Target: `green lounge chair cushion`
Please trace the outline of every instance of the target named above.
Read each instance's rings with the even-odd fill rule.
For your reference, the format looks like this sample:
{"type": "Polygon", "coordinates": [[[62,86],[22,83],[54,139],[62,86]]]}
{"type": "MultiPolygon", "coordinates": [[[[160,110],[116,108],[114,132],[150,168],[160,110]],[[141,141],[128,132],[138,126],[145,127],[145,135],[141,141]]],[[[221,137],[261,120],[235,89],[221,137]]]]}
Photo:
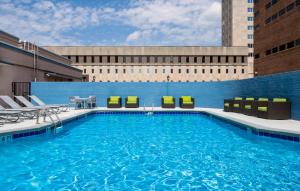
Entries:
{"type": "Polygon", "coordinates": [[[259,98],[258,101],[268,101],[270,99],[266,98],[259,98]]]}
{"type": "Polygon", "coordinates": [[[166,104],[174,104],[173,97],[171,96],[163,96],[163,103],[166,104]]]}
{"type": "Polygon", "coordinates": [[[252,98],[246,98],[247,101],[254,101],[256,99],[252,98]]]}
{"type": "Polygon", "coordinates": [[[137,104],[137,96],[128,96],[127,99],[127,103],[130,104],[137,104]]]}
{"type": "Polygon", "coordinates": [[[236,108],[239,108],[240,104],[234,104],[235,109],[236,108]]]}
{"type": "Polygon", "coordinates": [[[228,103],[224,103],[224,104],[225,107],[229,107],[231,105],[228,103]]]}
{"type": "Polygon", "coordinates": [[[192,97],[190,96],[181,96],[182,100],[183,103],[186,104],[193,104],[192,99],[192,97]]]}
{"type": "Polygon", "coordinates": [[[285,98],[275,98],[274,97],[273,102],[287,102],[287,99],[285,98]]]}
{"type": "Polygon", "coordinates": [[[111,96],[109,100],[109,104],[118,104],[119,102],[120,96],[111,96]]]}
{"type": "Polygon", "coordinates": [[[235,97],[234,100],[243,100],[243,98],[241,97],[235,97]]]}
{"type": "Polygon", "coordinates": [[[250,110],[252,108],[251,105],[245,105],[245,109],[250,110]]]}
{"type": "Polygon", "coordinates": [[[258,111],[260,111],[267,112],[268,110],[268,108],[266,107],[258,107],[258,111]]]}

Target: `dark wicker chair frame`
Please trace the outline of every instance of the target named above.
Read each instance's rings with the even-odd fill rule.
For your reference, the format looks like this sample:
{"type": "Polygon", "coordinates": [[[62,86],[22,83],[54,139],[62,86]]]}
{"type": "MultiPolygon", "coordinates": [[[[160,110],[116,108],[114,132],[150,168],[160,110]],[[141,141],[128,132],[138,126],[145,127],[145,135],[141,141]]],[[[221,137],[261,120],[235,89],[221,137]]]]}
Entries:
{"type": "Polygon", "coordinates": [[[244,104],[244,100],[233,100],[233,103],[232,108],[233,112],[238,113],[242,113],[243,112],[244,104]],[[238,108],[234,107],[234,104],[239,104],[239,107],[238,108]]]}
{"type": "Polygon", "coordinates": [[[246,115],[253,116],[257,116],[257,104],[258,102],[254,100],[245,100],[243,104],[242,113],[246,115]],[[246,105],[250,105],[251,107],[251,109],[246,109],[245,107],[246,105]]]}
{"type": "Polygon", "coordinates": [[[127,104],[128,98],[127,96],[125,99],[125,107],[128,108],[139,108],[139,98],[137,98],[137,103],[136,104],[128,103],[127,104]]]}
{"type": "Polygon", "coordinates": [[[179,100],[180,107],[186,109],[193,109],[195,107],[195,103],[194,98],[191,98],[191,100],[193,104],[185,104],[184,105],[183,100],[181,97],[179,100]]]}
{"type": "Polygon", "coordinates": [[[107,108],[121,108],[122,106],[122,100],[120,97],[119,100],[118,104],[109,104],[110,98],[107,98],[107,108]]]}
{"type": "Polygon", "coordinates": [[[175,108],[175,99],[173,96],[173,104],[165,104],[163,100],[163,98],[161,98],[161,104],[162,108],[175,108]]]}
{"type": "Polygon", "coordinates": [[[231,99],[225,99],[224,102],[224,111],[227,112],[232,112],[233,110],[233,100],[231,99]],[[229,107],[225,107],[225,103],[229,103],[229,107]]]}
{"type": "Polygon", "coordinates": [[[264,101],[260,101],[256,103],[258,103],[258,107],[266,107],[269,109],[266,111],[258,111],[257,109],[257,116],[260,118],[271,119],[278,120],[282,120],[291,119],[291,102],[278,102],[268,101],[262,102],[264,101]]]}

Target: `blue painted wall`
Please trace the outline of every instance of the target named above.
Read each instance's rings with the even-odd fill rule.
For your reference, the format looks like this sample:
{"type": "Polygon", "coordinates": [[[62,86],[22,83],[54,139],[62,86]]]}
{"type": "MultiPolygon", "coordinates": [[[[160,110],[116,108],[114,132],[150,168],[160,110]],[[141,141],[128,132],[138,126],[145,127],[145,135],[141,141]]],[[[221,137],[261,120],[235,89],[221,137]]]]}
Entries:
{"type": "Polygon", "coordinates": [[[112,95],[121,95],[123,98],[129,95],[136,95],[140,97],[140,102],[141,106],[160,106],[160,100],[163,95],[172,95],[178,98],[182,95],[190,95],[196,98],[196,107],[206,107],[223,108],[223,99],[239,96],[268,97],[285,97],[291,100],[292,104],[292,118],[300,120],[300,71],[296,71],[294,72],[284,73],[251,79],[235,81],[217,82],[181,83],[146,83],[140,82],[136,83],[130,82],[124,82],[116,83],[112,82],[108,83],[92,83],[70,82],[36,82],[32,83],[32,94],[38,96],[46,102],[49,103],[68,103],[68,97],[76,95],[78,96],[85,97],[92,95],[97,96],[97,104],[100,106],[106,106],[106,98],[112,95]]]}

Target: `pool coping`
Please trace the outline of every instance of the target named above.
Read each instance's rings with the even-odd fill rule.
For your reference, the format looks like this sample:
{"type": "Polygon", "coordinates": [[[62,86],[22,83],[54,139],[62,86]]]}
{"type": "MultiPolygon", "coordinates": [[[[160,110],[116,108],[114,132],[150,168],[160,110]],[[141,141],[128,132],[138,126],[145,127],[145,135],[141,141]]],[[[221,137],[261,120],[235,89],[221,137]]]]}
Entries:
{"type": "MultiPolygon", "coordinates": [[[[151,108],[141,108],[135,109],[123,108],[119,109],[103,108],[97,108],[90,110],[85,110],[81,112],[60,118],[63,125],[74,120],[84,117],[93,113],[116,113],[123,112],[121,113],[135,112],[139,112],[143,113],[150,112],[159,113],[163,112],[176,113],[174,112],[183,113],[193,113],[195,114],[200,113],[212,116],[222,120],[242,127],[248,131],[255,135],[268,137],[286,140],[295,142],[299,142],[300,138],[300,125],[299,127],[299,131],[292,131],[284,129],[275,129],[263,124],[258,123],[254,123],[248,120],[247,120],[246,116],[241,117],[242,114],[236,114],[224,112],[220,109],[205,108],[185,109],[177,108],[173,109],[151,108]]],[[[16,139],[29,136],[33,136],[45,133],[49,131],[53,132],[58,126],[55,125],[49,122],[42,122],[44,123],[34,125],[29,128],[20,128],[12,131],[2,132],[0,134],[0,143],[6,142],[10,142],[16,139]]]]}

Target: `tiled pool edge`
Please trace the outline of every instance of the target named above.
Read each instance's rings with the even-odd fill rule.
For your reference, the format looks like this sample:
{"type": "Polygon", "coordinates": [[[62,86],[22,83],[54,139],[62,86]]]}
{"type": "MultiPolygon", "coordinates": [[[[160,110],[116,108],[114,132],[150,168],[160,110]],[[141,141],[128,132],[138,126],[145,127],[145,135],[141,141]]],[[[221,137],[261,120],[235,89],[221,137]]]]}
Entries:
{"type": "MultiPolygon", "coordinates": [[[[68,123],[94,113],[103,114],[129,113],[143,114],[149,112],[164,114],[168,113],[177,114],[204,114],[215,117],[226,122],[234,124],[238,127],[257,136],[262,136],[289,141],[296,142],[300,143],[300,134],[296,134],[285,132],[266,130],[268,129],[261,129],[249,124],[244,123],[234,119],[222,116],[204,109],[192,110],[135,110],[129,109],[131,110],[114,110],[116,109],[109,110],[105,110],[97,109],[95,110],[87,111],[74,116],[68,117],[62,120],[62,124],[64,125],[68,123]]],[[[44,124],[37,128],[35,128],[10,132],[0,134],[0,143],[10,142],[16,139],[24,137],[33,136],[44,134],[48,132],[53,132],[56,130],[57,126],[53,124],[44,124]]]]}

